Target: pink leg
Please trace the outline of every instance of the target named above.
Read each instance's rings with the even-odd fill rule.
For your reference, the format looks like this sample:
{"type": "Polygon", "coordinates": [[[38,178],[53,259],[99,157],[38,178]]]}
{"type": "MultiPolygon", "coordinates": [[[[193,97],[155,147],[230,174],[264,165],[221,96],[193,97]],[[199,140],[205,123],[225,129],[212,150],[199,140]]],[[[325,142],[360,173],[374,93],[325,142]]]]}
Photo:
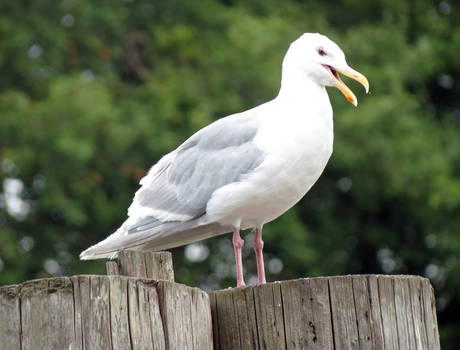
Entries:
{"type": "Polygon", "coordinates": [[[242,254],[242,248],[244,244],[244,240],[240,237],[240,233],[239,229],[234,229],[233,234],[233,240],[232,240],[234,248],[235,256],[236,271],[237,277],[237,287],[245,286],[244,278],[243,275],[242,254]]]}
{"type": "Polygon", "coordinates": [[[256,228],[255,234],[254,247],[255,252],[256,256],[257,265],[258,279],[258,283],[261,284],[266,283],[265,271],[264,266],[263,255],[262,251],[263,249],[264,243],[262,239],[262,229],[256,228]]]}

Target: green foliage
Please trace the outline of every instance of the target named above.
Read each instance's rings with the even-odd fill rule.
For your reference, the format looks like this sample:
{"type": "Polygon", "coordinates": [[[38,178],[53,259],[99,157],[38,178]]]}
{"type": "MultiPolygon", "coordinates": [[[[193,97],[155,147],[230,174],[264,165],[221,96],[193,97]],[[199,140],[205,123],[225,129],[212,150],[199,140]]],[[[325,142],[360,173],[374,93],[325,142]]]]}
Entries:
{"type": "MultiPolygon", "coordinates": [[[[122,223],[138,182],[151,165],[197,130],[220,117],[253,107],[275,96],[279,87],[281,62],[288,45],[303,32],[322,32],[338,42],[347,55],[350,65],[368,76],[372,94],[365,96],[358,85],[349,83],[359,98],[358,109],[349,104],[337,90],[329,90],[335,113],[335,150],[326,171],[304,200],[281,218],[265,226],[264,235],[269,280],[343,273],[408,273],[429,276],[436,290],[443,349],[454,349],[459,342],[460,274],[460,61],[459,7],[447,1],[348,0],[336,1],[166,1],[30,1],[0,2],[0,223],[0,285],[51,275],[104,272],[104,262],[79,262],[77,253],[108,235],[122,223]]],[[[173,251],[179,282],[208,288],[219,288],[234,284],[232,247],[229,235],[202,242],[199,256],[194,259],[182,247],[173,251]]],[[[251,280],[256,270],[249,232],[244,252],[247,278],[251,280]]]]}

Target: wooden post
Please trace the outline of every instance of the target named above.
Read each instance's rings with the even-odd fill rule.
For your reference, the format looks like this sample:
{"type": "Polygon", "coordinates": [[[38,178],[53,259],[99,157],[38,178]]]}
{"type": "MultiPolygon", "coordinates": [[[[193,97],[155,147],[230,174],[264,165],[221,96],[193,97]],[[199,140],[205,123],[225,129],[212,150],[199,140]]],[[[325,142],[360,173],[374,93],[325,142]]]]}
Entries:
{"type": "Polygon", "coordinates": [[[214,343],[214,350],[233,349],[316,349],[320,350],[365,349],[397,349],[440,350],[433,291],[429,281],[424,278],[412,276],[357,275],[322,278],[312,278],[270,283],[263,285],[217,291],[210,293],[213,325],[214,343]]]}
{"type": "Polygon", "coordinates": [[[157,280],[164,280],[174,282],[174,273],[173,269],[172,256],[170,252],[147,252],[131,250],[120,251],[118,258],[118,263],[114,261],[110,261],[106,263],[107,275],[115,275],[132,276],[141,278],[145,278],[157,280]]]}
{"type": "Polygon", "coordinates": [[[433,291],[427,279],[415,276],[359,275],[300,279],[224,290],[208,293],[173,282],[172,261],[169,253],[146,253],[127,251],[120,254],[118,265],[114,260],[107,264],[108,276],[84,275],[36,280],[17,285],[0,287],[0,350],[54,349],[58,350],[103,349],[171,349],[220,350],[257,349],[380,350],[399,349],[440,350],[433,291]]]}
{"type": "Polygon", "coordinates": [[[173,282],[172,261],[169,253],[148,253],[126,252],[121,255],[119,268],[111,263],[107,266],[111,276],[85,275],[35,280],[18,285],[0,287],[0,350],[9,350],[44,349],[48,350],[107,349],[119,350],[132,349],[212,349],[212,326],[209,299],[208,295],[203,291],[173,282]],[[112,275],[120,271],[133,277],[112,275]],[[156,281],[148,277],[155,276],[164,280],[156,281]]]}

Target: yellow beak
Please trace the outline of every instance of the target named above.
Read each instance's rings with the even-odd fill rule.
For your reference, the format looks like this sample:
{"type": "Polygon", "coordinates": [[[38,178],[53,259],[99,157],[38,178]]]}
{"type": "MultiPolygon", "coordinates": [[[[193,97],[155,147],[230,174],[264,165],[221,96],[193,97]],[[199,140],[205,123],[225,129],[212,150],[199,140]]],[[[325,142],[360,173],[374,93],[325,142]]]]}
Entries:
{"type": "MultiPolygon", "coordinates": [[[[369,85],[368,81],[366,77],[360,73],[348,67],[348,68],[344,69],[332,68],[333,69],[340,73],[357,81],[364,86],[366,93],[368,93],[369,89],[369,85]]],[[[331,72],[333,76],[334,80],[334,85],[345,95],[346,99],[350,102],[355,106],[357,106],[357,99],[353,92],[348,88],[338,75],[331,72]]]]}

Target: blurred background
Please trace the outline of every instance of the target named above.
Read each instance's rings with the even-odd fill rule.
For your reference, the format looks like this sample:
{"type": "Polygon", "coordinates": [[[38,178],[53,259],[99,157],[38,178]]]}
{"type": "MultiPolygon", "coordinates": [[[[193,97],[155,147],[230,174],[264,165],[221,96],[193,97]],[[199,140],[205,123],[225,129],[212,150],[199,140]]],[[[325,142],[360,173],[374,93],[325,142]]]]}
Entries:
{"type": "MultiPolygon", "coordinates": [[[[0,1],[0,285],[17,283],[34,278],[89,273],[104,273],[105,261],[79,262],[78,253],[113,232],[123,221],[139,181],[162,155],[172,150],[194,132],[218,118],[253,107],[276,96],[279,88],[282,59],[290,43],[304,32],[322,32],[338,43],[347,55],[349,64],[367,76],[371,85],[371,95],[364,95],[361,85],[345,80],[358,96],[359,108],[354,107],[335,89],[328,89],[335,112],[335,151],[323,175],[299,205],[264,228],[266,266],[269,280],[353,273],[419,274],[429,278],[435,289],[443,349],[457,349],[460,340],[460,8],[453,1],[403,0],[358,1],[302,1],[288,0],[240,1],[66,0],[0,1]]],[[[235,285],[231,235],[226,235],[173,250],[177,281],[209,290],[235,285]]],[[[248,231],[244,253],[246,281],[256,282],[255,258],[252,249],[253,232],[248,231]]]]}

